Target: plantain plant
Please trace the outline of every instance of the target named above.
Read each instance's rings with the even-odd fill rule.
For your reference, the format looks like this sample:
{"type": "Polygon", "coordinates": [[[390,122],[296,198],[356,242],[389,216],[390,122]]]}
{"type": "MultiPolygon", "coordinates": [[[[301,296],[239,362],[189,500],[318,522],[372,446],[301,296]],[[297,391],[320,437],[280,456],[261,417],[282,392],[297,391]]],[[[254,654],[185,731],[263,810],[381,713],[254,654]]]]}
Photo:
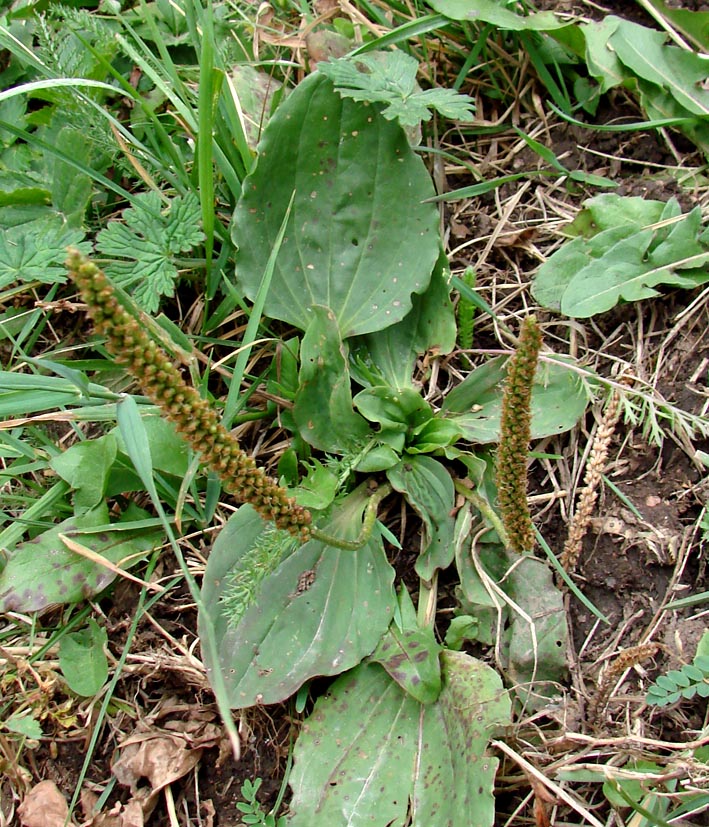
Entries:
{"type": "Polygon", "coordinates": [[[230,229],[236,253],[235,288],[269,317],[297,328],[272,365],[269,388],[291,403],[280,421],[292,433],[292,445],[280,461],[281,481],[270,480],[242,450],[216,412],[183,378],[96,266],[74,251],[68,266],[107,345],[242,505],[223,528],[211,550],[203,581],[199,625],[208,677],[235,709],[285,700],[317,676],[335,678],[305,723],[295,748],[289,821],[292,826],[493,824],[496,759],[486,752],[490,737],[510,723],[513,701],[529,709],[547,704],[565,673],[566,630],[562,601],[546,564],[533,556],[525,483],[528,441],[571,428],[587,407],[587,391],[570,367],[553,359],[537,364],[540,334],[534,320],[527,320],[507,382],[507,356],[492,360],[472,371],[437,410],[413,377],[417,360],[424,353],[450,354],[457,332],[431,179],[400,121],[384,114],[376,95],[341,93],[325,73],[314,72],[281,103],[263,131],[256,164],[243,182],[230,229]],[[381,501],[398,494],[421,518],[415,571],[420,583],[417,608],[387,557],[385,542],[398,542],[376,513],[381,501]],[[449,629],[435,628],[439,572],[452,566],[458,570],[457,607],[449,629]],[[469,641],[496,647],[496,668],[462,650],[469,641]],[[489,446],[498,441],[505,460],[497,470],[489,446]],[[504,493],[501,520],[497,510],[497,484],[504,493]]]}
{"type": "MultiPolygon", "coordinates": [[[[426,351],[448,354],[455,346],[456,330],[430,177],[397,120],[383,117],[381,105],[339,94],[328,77],[317,71],[299,85],[273,115],[264,131],[255,168],[246,179],[232,221],[237,287],[249,300],[263,299],[264,314],[300,329],[271,373],[272,388],[293,404],[280,421],[292,430],[293,444],[280,466],[298,501],[309,504],[318,535],[299,545],[259,517],[251,505],[242,505],[217,538],[204,577],[200,630],[214,633],[219,660],[206,659],[208,672],[221,674],[234,709],[284,700],[317,676],[339,676],[316,702],[295,746],[290,825],[400,824],[493,824],[495,760],[485,750],[492,733],[510,723],[512,696],[504,689],[503,674],[516,684],[518,700],[529,706],[544,704],[564,674],[566,640],[563,607],[546,565],[530,556],[529,545],[512,551],[496,512],[493,459],[483,446],[500,440],[505,358],[478,367],[435,411],[414,380],[415,361],[426,351]],[[398,492],[421,518],[418,613],[387,558],[384,540],[396,541],[371,507],[391,491],[398,492]],[[460,575],[458,620],[474,615],[481,621],[443,648],[434,633],[438,573],[454,563],[460,575]],[[506,625],[498,670],[460,650],[465,639],[489,643],[506,625]],[[264,263],[280,244],[268,290],[264,284],[264,263]],[[484,583],[505,582],[506,599],[498,602],[484,583]],[[465,495],[456,513],[456,487],[465,495]]],[[[531,415],[511,443],[524,476],[528,440],[571,428],[587,406],[586,393],[573,372],[557,362],[536,365],[536,349],[525,375],[531,415]]],[[[517,506],[526,514],[525,490],[516,482],[517,506]]]]}

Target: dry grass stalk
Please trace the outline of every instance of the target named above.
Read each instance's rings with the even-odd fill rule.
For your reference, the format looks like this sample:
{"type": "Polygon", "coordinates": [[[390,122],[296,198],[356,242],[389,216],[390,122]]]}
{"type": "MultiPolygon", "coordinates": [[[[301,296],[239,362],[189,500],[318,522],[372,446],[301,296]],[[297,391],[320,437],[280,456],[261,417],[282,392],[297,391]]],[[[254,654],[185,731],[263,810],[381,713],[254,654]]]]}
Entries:
{"type": "Polygon", "coordinates": [[[610,445],[621,410],[618,392],[614,391],[609,400],[598,427],[588,461],[584,479],[584,488],[579,492],[576,508],[569,528],[569,532],[560,559],[561,563],[567,572],[574,572],[581,553],[583,539],[587,532],[596,504],[603,473],[605,469],[610,445]]]}
{"type": "Polygon", "coordinates": [[[598,720],[606,708],[613,689],[625,671],[655,655],[659,648],[659,644],[653,643],[646,643],[630,647],[622,651],[608,667],[601,677],[597,690],[588,707],[588,720],[593,723],[598,720]]]}

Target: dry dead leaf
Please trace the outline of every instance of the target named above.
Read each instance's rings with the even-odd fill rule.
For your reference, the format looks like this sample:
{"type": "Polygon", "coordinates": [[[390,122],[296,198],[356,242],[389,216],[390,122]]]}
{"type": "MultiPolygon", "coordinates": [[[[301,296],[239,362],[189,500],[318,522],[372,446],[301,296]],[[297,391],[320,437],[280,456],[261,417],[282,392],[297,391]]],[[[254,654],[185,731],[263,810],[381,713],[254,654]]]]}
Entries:
{"type": "Polygon", "coordinates": [[[499,236],[495,243],[495,247],[524,247],[537,236],[537,231],[534,227],[515,232],[507,233],[499,236]]]}
{"type": "Polygon", "coordinates": [[[120,744],[121,755],[111,768],[119,782],[130,787],[133,793],[137,788],[137,782],[143,778],[147,779],[153,790],[157,791],[182,777],[196,765],[204,748],[216,746],[221,738],[221,729],[214,724],[195,721],[174,721],[166,723],[165,728],[140,732],[136,731],[120,744]]]}
{"type": "MultiPolygon", "coordinates": [[[[133,799],[126,804],[121,814],[120,827],[144,827],[145,821],[150,813],[145,814],[145,803],[141,803],[139,799],[133,799]]],[[[150,808],[150,812],[152,812],[153,804],[150,808]]]]}
{"type": "Polygon", "coordinates": [[[153,810],[161,790],[183,777],[197,765],[205,748],[215,746],[219,743],[222,734],[220,728],[214,724],[195,720],[167,722],[164,729],[152,729],[145,731],[135,731],[120,744],[120,757],[113,763],[112,770],[119,783],[130,788],[133,797],[120,814],[120,827],[143,827],[153,810]],[[138,787],[142,779],[148,780],[149,788],[138,787]]]}
{"type": "Polygon", "coordinates": [[[333,31],[322,29],[323,30],[313,31],[306,35],[305,42],[308,56],[313,67],[319,62],[342,57],[352,48],[352,44],[347,37],[333,31]]]}
{"type": "Polygon", "coordinates": [[[162,731],[161,733],[145,733],[132,735],[122,743],[120,758],[113,764],[112,771],[120,783],[129,787],[134,794],[138,789],[138,784],[141,779],[147,779],[153,791],[157,791],[182,777],[194,767],[201,756],[201,748],[192,749],[186,744],[185,739],[162,731]]]}
{"type": "Polygon", "coordinates": [[[94,808],[98,800],[98,796],[93,792],[83,788],[80,795],[80,800],[84,816],[84,820],[81,827],[123,827],[121,820],[120,813],[122,809],[122,804],[118,801],[110,810],[106,810],[99,813],[94,813],[94,808]]]}
{"type": "Polygon", "coordinates": [[[68,806],[64,797],[54,782],[50,780],[46,780],[39,783],[30,790],[18,808],[18,812],[22,827],[64,827],[68,816],[68,806]]]}
{"type": "Polygon", "coordinates": [[[205,799],[200,802],[200,810],[202,817],[202,824],[206,827],[214,827],[215,816],[216,814],[216,809],[211,799],[205,799]]]}
{"type": "Polygon", "coordinates": [[[314,0],[313,7],[317,15],[321,17],[332,17],[339,13],[341,14],[338,0],[314,0]]]}

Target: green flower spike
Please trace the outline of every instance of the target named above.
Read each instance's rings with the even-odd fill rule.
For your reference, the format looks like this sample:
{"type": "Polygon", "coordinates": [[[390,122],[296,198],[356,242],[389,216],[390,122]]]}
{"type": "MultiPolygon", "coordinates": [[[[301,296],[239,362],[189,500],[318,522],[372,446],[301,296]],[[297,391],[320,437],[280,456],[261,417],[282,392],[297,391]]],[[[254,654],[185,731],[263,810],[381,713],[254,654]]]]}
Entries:
{"type": "Polygon", "coordinates": [[[497,456],[496,478],[499,502],[503,523],[508,533],[510,546],[517,553],[531,551],[535,543],[534,531],[527,500],[527,456],[531,433],[531,394],[541,342],[541,335],[534,316],[523,320],[516,352],[509,361],[502,402],[501,433],[497,456]]]}
{"type": "Polygon", "coordinates": [[[178,431],[202,457],[205,463],[218,474],[226,490],[242,502],[249,502],[260,515],[304,542],[310,538],[311,513],[299,505],[242,450],[234,436],[221,424],[218,414],[194,388],[186,383],[166,353],[152,340],[138,321],[122,306],[105,274],[76,250],[70,249],[66,264],[99,334],[106,336],[108,349],[139,383],[145,394],[159,406],[178,431]]]}

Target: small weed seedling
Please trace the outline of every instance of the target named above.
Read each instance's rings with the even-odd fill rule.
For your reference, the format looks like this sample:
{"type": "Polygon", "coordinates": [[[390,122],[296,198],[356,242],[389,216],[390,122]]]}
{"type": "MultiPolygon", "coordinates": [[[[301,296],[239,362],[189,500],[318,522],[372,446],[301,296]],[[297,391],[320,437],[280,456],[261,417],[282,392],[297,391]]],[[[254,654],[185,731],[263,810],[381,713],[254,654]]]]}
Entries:
{"type": "Polygon", "coordinates": [[[262,779],[258,778],[253,781],[246,779],[243,783],[241,789],[241,794],[244,799],[244,802],[237,802],[237,809],[243,814],[242,821],[244,825],[254,825],[254,827],[286,827],[287,822],[285,817],[281,817],[277,818],[271,814],[264,813],[263,809],[257,798],[258,791],[262,784],[262,779]]]}
{"type": "Polygon", "coordinates": [[[682,699],[688,700],[696,696],[702,698],[709,698],[709,632],[705,632],[698,646],[693,662],[685,664],[679,669],[670,671],[658,677],[648,690],[646,698],[647,703],[654,706],[665,706],[676,703],[682,699]]]}

